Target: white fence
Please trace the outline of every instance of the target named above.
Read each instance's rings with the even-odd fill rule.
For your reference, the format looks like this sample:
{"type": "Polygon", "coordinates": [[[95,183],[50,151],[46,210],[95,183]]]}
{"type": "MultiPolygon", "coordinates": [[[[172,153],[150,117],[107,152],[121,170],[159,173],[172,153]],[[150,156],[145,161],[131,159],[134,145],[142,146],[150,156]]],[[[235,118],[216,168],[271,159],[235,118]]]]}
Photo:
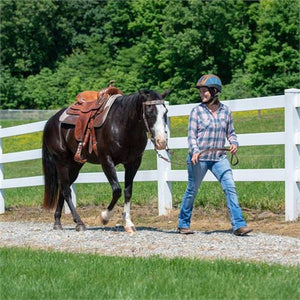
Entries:
{"type": "MultiPolygon", "coordinates": [[[[235,181],[285,181],[285,219],[288,221],[297,220],[300,214],[300,89],[290,89],[285,91],[284,95],[278,96],[232,100],[226,101],[226,105],[230,107],[232,111],[242,111],[257,110],[277,108],[284,108],[285,112],[285,132],[277,132],[242,134],[238,135],[240,146],[285,145],[285,168],[281,169],[245,169],[233,170],[235,181]]],[[[3,169],[2,164],[6,163],[37,159],[41,159],[41,149],[3,154],[1,138],[42,131],[46,121],[0,129],[0,213],[4,213],[5,209],[4,204],[4,189],[23,187],[44,185],[43,176],[9,179],[4,179],[3,169]]],[[[172,207],[172,181],[187,181],[187,174],[186,170],[173,170],[171,164],[161,159],[157,158],[157,170],[150,170],[138,171],[134,181],[158,181],[158,206],[160,215],[166,214],[172,207]]],[[[107,182],[105,175],[101,172],[97,173],[81,173],[75,183],[92,183],[107,182]]],[[[168,106],[168,117],[181,116],[188,115],[195,104],[168,106]]],[[[170,149],[183,149],[187,148],[187,141],[186,137],[181,138],[169,138],[169,144],[170,149]]],[[[209,181],[213,181],[216,179],[209,173],[205,176],[204,180],[209,181]]],[[[118,177],[120,182],[124,182],[124,172],[118,172],[118,177]]],[[[154,149],[149,141],[146,149],[154,149]]],[[[162,155],[167,156],[166,151],[159,151],[162,155]]],[[[76,204],[76,196],[73,192],[73,200],[76,204]]]]}

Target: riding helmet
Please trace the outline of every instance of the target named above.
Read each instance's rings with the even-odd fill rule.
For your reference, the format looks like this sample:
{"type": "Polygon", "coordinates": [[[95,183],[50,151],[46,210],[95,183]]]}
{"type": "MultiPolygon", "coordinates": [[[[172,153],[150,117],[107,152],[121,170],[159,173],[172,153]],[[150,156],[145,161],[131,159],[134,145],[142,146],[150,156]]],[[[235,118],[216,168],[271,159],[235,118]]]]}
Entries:
{"type": "Polygon", "coordinates": [[[219,77],[215,75],[211,74],[207,74],[209,75],[204,75],[198,80],[196,85],[195,87],[199,89],[200,88],[202,87],[215,88],[219,91],[217,92],[221,92],[222,88],[222,83],[219,77]]]}

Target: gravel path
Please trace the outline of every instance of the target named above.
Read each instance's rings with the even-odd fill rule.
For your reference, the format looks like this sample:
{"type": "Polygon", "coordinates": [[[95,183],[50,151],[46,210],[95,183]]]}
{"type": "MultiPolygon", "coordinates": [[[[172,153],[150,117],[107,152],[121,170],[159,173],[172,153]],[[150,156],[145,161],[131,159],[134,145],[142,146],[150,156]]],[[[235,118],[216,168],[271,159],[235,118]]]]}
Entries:
{"type": "Polygon", "coordinates": [[[122,227],[90,227],[84,232],[76,232],[73,227],[65,227],[63,231],[52,230],[52,224],[42,223],[0,222],[0,247],[10,246],[25,247],[30,247],[36,249],[49,249],[57,251],[96,253],[103,255],[117,256],[144,257],[156,255],[170,258],[179,257],[204,258],[208,259],[217,258],[236,260],[261,261],[271,264],[276,263],[284,265],[300,266],[300,238],[295,238],[283,236],[269,235],[255,232],[250,234],[246,237],[238,237],[227,231],[208,231],[210,232],[199,231],[192,235],[180,235],[175,232],[176,231],[142,227],[138,227],[136,233],[132,235],[125,232],[122,227]]]}

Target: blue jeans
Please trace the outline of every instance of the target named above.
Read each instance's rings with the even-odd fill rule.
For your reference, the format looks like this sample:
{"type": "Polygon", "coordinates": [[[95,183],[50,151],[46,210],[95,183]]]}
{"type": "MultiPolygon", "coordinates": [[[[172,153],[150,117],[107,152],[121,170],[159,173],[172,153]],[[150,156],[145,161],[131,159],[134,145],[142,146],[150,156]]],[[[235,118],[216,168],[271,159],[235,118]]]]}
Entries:
{"type": "Polygon", "coordinates": [[[234,231],[242,227],[247,226],[242,214],[242,211],[239,205],[235,185],[231,168],[228,160],[226,156],[219,161],[198,161],[198,163],[194,165],[191,161],[191,157],[189,154],[187,159],[188,169],[188,184],[182,200],[178,226],[180,228],[190,228],[190,221],[191,219],[194,201],[201,183],[208,169],[210,170],[218,180],[220,182],[225,194],[232,227],[234,231]]]}

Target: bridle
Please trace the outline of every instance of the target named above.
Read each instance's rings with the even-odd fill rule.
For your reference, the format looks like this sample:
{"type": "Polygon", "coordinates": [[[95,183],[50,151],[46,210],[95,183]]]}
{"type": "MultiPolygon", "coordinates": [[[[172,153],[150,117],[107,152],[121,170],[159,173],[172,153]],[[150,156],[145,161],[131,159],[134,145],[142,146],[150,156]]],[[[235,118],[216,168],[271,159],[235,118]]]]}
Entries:
{"type": "MultiPolygon", "coordinates": [[[[151,132],[148,122],[146,118],[145,110],[147,105],[156,105],[160,104],[165,106],[165,101],[163,100],[149,100],[142,103],[142,111],[144,123],[152,143],[153,143],[154,147],[154,149],[158,157],[170,163],[172,162],[169,158],[165,157],[159,153],[155,146],[155,141],[152,133],[151,132]]],[[[230,152],[230,148],[210,148],[212,149],[207,149],[200,152],[199,156],[207,152],[226,151],[230,152]]],[[[230,162],[232,166],[236,166],[239,162],[238,156],[235,154],[231,154],[231,157],[230,162]]],[[[174,155],[174,151],[172,151],[167,145],[166,150],[171,156],[174,155]]]]}
{"type": "Polygon", "coordinates": [[[156,148],[155,145],[155,141],[153,135],[151,131],[147,120],[145,110],[146,112],[146,106],[157,105],[163,105],[165,108],[165,101],[163,100],[159,100],[160,99],[156,100],[149,100],[142,103],[142,112],[144,123],[146,127],[147,131],[152,143],[153,143],[155,151],[158,153],[156,148]]]}

